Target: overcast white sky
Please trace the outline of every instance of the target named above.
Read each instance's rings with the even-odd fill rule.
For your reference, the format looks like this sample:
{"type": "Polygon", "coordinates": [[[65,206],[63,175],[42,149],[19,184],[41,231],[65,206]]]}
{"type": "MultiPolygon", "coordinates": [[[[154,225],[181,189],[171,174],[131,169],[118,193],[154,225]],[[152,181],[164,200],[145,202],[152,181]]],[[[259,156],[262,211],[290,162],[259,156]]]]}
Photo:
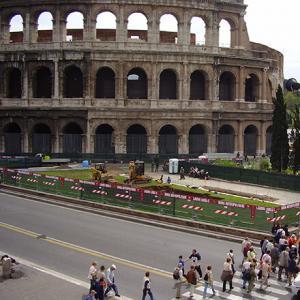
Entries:
{"type": "Polygon", "coordinates": [[[256,42],[262,43],[267,45],[282,52],[284,55],[285,60],[284,69],[285,78],[295,77],[299,83],[300,81],[300,0],[245,0],[245,2],[248,6],[247,13],[245,17],[247,24],[250,40],[256,42]]]}

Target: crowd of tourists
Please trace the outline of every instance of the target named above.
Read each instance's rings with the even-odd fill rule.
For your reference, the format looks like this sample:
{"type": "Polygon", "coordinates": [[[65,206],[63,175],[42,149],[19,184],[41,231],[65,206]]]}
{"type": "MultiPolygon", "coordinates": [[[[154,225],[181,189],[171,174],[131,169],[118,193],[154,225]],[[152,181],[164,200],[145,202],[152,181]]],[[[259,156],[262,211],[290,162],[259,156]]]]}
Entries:
{"type": "MultiPolygon", "coordinates": [[[[224,254],[224,261],[220,278],[222,282],[222,292],[234,290],[233,279],[236,275],[237,268],[241,269],[242,287],[250,295],[256,285],[261,290],[265,290],[270,287],[269,280],[271,272],[276,275],[278,281],[282,281],[284,275],[288,285],[291,286],[300,269],[300,262],[299,258],[300,250],[300,239],[294,234],[289,234],[287,226],[283,227],[275,224],[272,229],[273,237],[272,238],[265,237],[260,243],[260,256],[249,238],[245,238],[242,242],[241,249],[242,259],[240,264],[236,267],[235,255],[232,249],[224,254]]],[[[204,272],[202,272],[201,263],[201,254],[194,248],[190,255],[186,258],[180,255],[173,273],[174,286],[176,299],[181,299],[182,288],[184,287],[189,290],[189,295],[192,300],[196,287],[203,284],[203,297],[205,300],[209,288],[212,293],[211,297],[215,296],[213,268],[212,265],[207,265],[204,272]]],[[[89,270],[88,278],[90,279],[90,291],[88,300],[92,300],[97,299],[101,300],[113,296],[120,297],[116,283],[114,272],[117,266],[113,265],[106,270],[104,266],[98,268],[96,262],[93,262],[89,270]]],[[[154,298],[151,288],[150,272],[146,272],[144,278],[142,290],[142,300],[146,300],[147,294],[151,300],[155,299],[154,298]]]]}

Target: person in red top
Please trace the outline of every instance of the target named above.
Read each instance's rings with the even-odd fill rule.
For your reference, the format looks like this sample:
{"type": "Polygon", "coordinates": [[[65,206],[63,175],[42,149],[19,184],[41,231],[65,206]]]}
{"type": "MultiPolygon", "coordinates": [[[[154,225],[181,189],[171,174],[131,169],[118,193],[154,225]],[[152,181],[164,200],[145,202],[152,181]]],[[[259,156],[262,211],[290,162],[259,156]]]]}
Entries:
{"type": "Polygon", "coordinates": [[[292,245],[296,245],[297,241],[297,238],[295,234],[292,234],[288,239],[288,246],[291,247],[292,245]]]}

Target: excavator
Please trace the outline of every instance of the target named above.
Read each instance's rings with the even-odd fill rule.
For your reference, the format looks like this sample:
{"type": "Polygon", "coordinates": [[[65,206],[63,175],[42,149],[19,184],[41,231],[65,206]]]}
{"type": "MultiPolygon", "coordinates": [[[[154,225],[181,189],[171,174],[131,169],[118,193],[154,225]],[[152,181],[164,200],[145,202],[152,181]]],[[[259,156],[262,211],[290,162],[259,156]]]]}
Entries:
{"type": "Polygon", "coordinates": [[[140,161],[136,160],[138,161],[130,161],[129,164],[129,177],[127,181],[127,183],[138,184],[148,183],[151,179],[151,178],[144,175],[144,161],[140,161]]]}
{"type": "Polygon", "coordinates": [[[106,182],[107,182],[109,178],[107,170],[106,165],[105,163],[96,163],[94,167],[90,169],[92,170],[92,176],[93,180],[97,181],[106,182]]]}

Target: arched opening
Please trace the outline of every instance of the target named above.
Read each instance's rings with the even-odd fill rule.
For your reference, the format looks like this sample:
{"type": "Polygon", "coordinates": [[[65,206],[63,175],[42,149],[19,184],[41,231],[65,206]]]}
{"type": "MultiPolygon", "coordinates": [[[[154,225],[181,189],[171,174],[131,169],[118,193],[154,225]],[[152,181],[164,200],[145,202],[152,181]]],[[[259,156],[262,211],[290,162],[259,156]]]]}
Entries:
{"type": "Polygon", "coordinates": [[[11,155],[19,154],[22,152],[21,141],[21,130],[19,126],[15,123],[10,123],[5,126],[3,130],[4,132],[4,143],[5,153],[11,155]]]}
{"type": "Polygon", "coordinates": [[[65,68],[64,73],[64,97],[67,98],[82,98],[83,96],[83,75],[79,67],[74,66],[70,66],[65,68]]]}
{"type": "Polygon", "coordinates": [[[190,100],[205,100],[206,98],[206,81],[205,74],[202,72],[198,70],[192,73],[190,79],[190,100]]]}
{"type": "Polygon", "coordinates": [[[148,39],[148,21],[145,15],[141,13],[132,13],[128,18],[127,36],[129,39],[136,40],[142,40],[147,41],[148,39]]]}
{"type": "Polygon", "coordinates": [[[110,125],[106,124],[101,124],[103,125],[98,126],[96,130],[95,141],[95,153],[108,154],[116,153],[115,152],[113,138],[113,129],[110,125]]]}
{"type": "Polygon", "coordinates": [[[254,102],[258,101],[259,97],[259,81],[258,77],[254,74],[249,74],[251,75],[247,76],[245,83],[245,101],[248,102],[254,102]]]}
{"type": "Polygon", "coordinates": [[[162,71],[160,75],[159,92],[159,99],[177,99],[177,79],[176,75],[174,71],[169,69],[165,69],[167,70],[162,71]]]}
{"type": "Polygon", "coordinates": [[[228,71],[221,73],[219,84],[219,100],[224,101],[234,101],[235,99],[235,85],[236,81],[235,80],[235,76],[230,72],[226,72],[228,71]]]}
{"type": "Polygon", "coordinates": [[[244,154],[249,155],[256,155],[257,147],[257,142],[258,132],[257,128],[253,125],[251,125],[247,127],[244,132],[244,154]]]}
{"type": "Polygon", "coordinates": [[[43,124],[36,124],[33,129],[32,136],[32,153],[37,154],[35,153],[40,153],[47,154],[51,153],[51,131],[49,127],[47,125],[43,124]]]}
{"type": "Polygon", "coordinates": [[[231,46],[231,27],[230,23],[226,20],[222,19],[220,23],[219,24],[219,47],[228,48],[232,47],[231,46]]]}
{"type": "Polygon", "coordinates": [[[196,154],[200,155],[204,153],[207,153],[207,135],[205,131],[205,127],[201,125],[196,125],[192,127],[189,132],[189,153],[192,154],[196,154]]]}
{"type": "Polygon", "coordinates": [[[83,132],[81,128],[77,123],[73,122],[71,122],[64,127],[63,132],[63,153],[76,154],[81,154],[82,152],[82,136],[83,132]]]}
{"type": "Polygon", "coordinates": [[[191,45],[196,45],[198,46],[205,45],[206,41],[206,25],[203,19],[199,17],[193,17],[191,20],[190,41],[191,45]]]}
{"type": "Polygon", "coordinates": [[[96,93],[95,97],[98,98],[115,98],[115,74],[113,70],[107,67],[102,67],[104,68],[99,69],[97,73],[96,80],[96,93]]]}
{"type": "Polygon", "coordinates": [[[22,43],[24,34],[23,31],[23,22],[24,24],[23,17],[19,14],[15,15],[10,19],[9,25],[11,27],[9,28],[10,36],[10,43],[22,43]]]}
{"type": "Polygon", "coordinates": [[[112,13],[108,11],[105,11],[98,14],[96,20],[96,38],[102,41],[115,41],[116,39],[116,16],[112,13]]]}
{"type": "Polygon", "coordinates": [[[175,155],[178,154],[178,139],[177,130],[174,126],[170,125],[165,125],[160,129],[159,134],[159,153],[162,154],[167,154],[171,155],[171,154],[175,155]]]}
{"type": "Polygon", "coordinates": [[[35,73],[33,79],[33,97],[36,98],[51,98],[52,96],[52,74],[49,68],[47,67],[40,67],[35,73]]]}
{"type": "Polygon", "coordinates": [[[268,80],[267,87],[267,99],[269,103],[272,103],[273,97],[273,89],[271,80],[268,80]]]}
{"type": "Polygon", "coordinates": [[[148,85],[147,76],[144,70],[140,68],[134,68],[128,73],[127,78],[127,95],[128,99],[146,99],[148,98],[147,93],[148,95],[148,85]]]}
{"type": "Polygon", "coordinates": [[[234,142],[235,134],[234,129],[229,125],[223,125],[219,130],[218,139],[218,143],[217,152],[220,153],[234,153],[235,145],[235,140],[234,142]]]}
{"type": "Polygon", "coordinates": [[[178,40],[178,22],[176,18],[176,17],[171,14],[164,14],[160,19],[160,43],[166,43],[177,44],[178,40]]]}
{"type": "Polygon", "coordinates": [[[144,127],[138,124],[133,124],[135,125],[130,126],[127,131],[127,153],[129,153],[142,154],[147,153],[147,133],[144,127]]]}
{"type": "Polygon", "coordinates": [[[21,98],[22,96],[22,78],[21,71],[17,68],[12,68],[7,71],[6,79],[6,97],[9,98],[21,98]]]}
{"type": "Polygon", "coordinates": [[[73,41],[83,40],[84,24],[84,17],[82,13],[77,11],[76,11],[69,14],[66,19],[66,41],[72,42],[73,41]]]}
{"type": "Polygon", "coordinates": [[[273,132],[272,126],[269,126],[266,132],[266,153],[267,155],[271,155],[272,138],[272,130],[273,132]]]}
{"type": "Polygon", "coordinates": [[[38,36],[37,41],[40,42],[51,42],[53,38],[53,17],[51,13],[49,12],[42,12],[39,16],[37,21],[38,25],[38,36]]]}

